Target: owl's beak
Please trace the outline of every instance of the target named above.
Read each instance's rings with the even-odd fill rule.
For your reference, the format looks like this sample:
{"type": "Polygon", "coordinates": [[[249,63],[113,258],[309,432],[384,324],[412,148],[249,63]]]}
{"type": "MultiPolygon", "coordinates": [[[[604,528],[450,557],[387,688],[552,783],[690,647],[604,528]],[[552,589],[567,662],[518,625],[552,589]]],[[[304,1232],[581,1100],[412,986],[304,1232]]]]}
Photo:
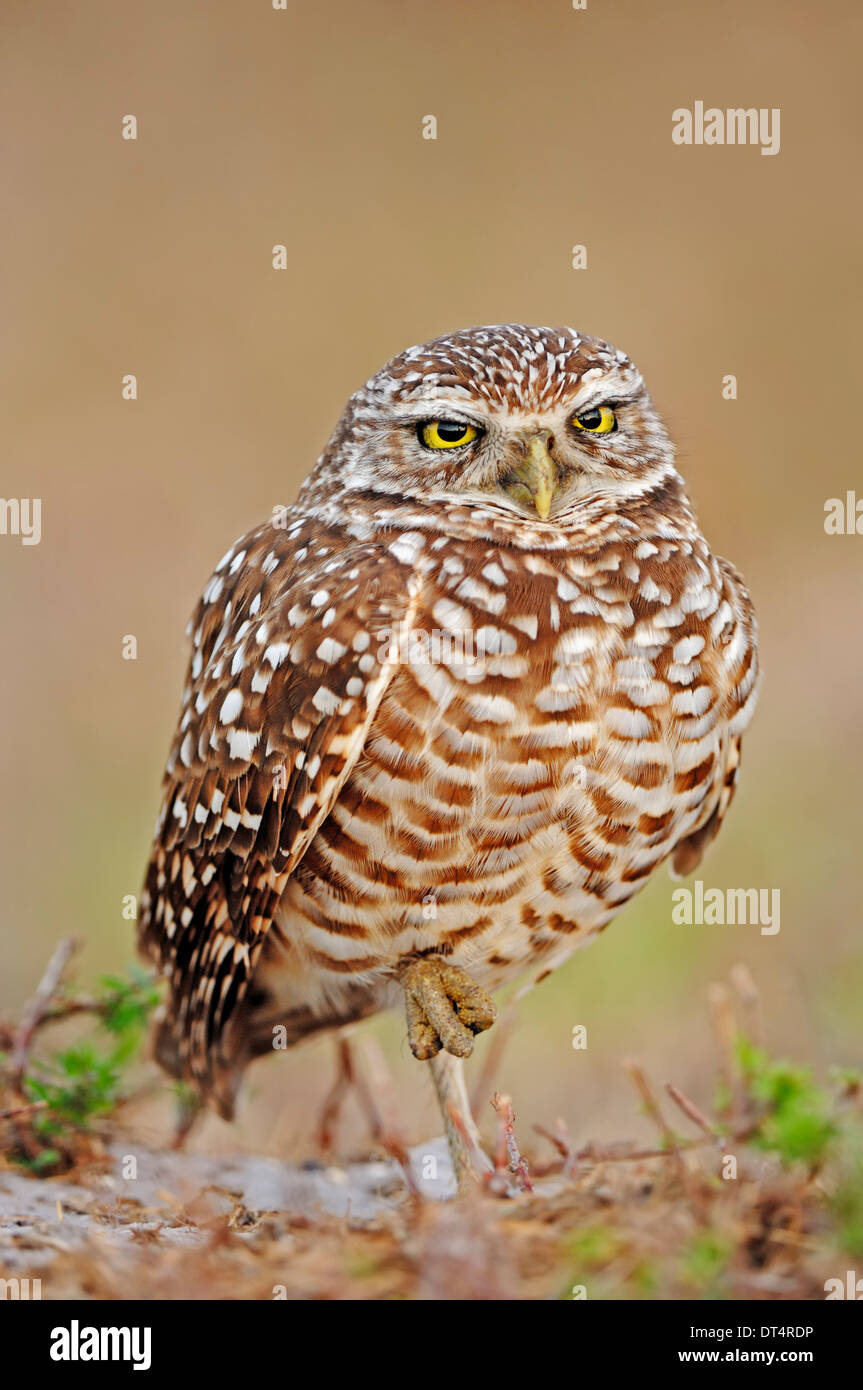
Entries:
{"type": "Polygon", "coordinates": [[[539,519],[544,521],[548,518],[558,481],[556,466],[549,452],[546,437],[535,435],[528,440],[524,462],[510,472],[503,482],[504,489],[517,502],[532,504],[539,519]]]}

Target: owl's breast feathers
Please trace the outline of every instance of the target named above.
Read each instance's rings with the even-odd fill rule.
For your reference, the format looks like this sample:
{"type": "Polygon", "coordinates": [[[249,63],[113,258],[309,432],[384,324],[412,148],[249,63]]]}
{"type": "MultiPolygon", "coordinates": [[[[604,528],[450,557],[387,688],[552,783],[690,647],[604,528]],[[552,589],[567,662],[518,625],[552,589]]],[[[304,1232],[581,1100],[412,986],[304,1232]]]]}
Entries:
{"type": "Polygon", "coordinates": [[[268,522],[235,544],[213,574],[191,624],[192,651],[182,715],[165,773],[163,802],[142,901],[139,943],[170,979],[162,1058],[230,1110],[232,1082],[244,1046],[234,1024],[273,919],[290,903],[303,927],[303,969],[344,971],[345,947],[328,953],[321,904],[332,901],[335,941],[348,937],[344,901],[354,900],[356,958],[382,969],[412,949],[467,950],[522,970],[532,954],[555,963],[575,947],[577,934],[600,929],[664,858],[688,873],[720,823],[733,792],[741,732],[750,718],[757,680],[755,623],[749,597],[733,567],[713,557],[698,532],[672,540],[651,536],[541,552],[422,530],[387,530],[361,542],[298,511],[283,530],[268,522]],[[504,944],[482,936],[517,905],[523,940],[509,923],[504,944]],[[421,909],[430,889],[441,904],[430,922],[421,909]]]}

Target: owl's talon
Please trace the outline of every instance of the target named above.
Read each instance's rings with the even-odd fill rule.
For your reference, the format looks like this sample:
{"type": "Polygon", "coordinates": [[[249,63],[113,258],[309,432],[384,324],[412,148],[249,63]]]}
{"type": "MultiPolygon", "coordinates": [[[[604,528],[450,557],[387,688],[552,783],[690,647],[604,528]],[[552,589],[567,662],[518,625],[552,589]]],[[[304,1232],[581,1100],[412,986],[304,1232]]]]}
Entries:
{"type": "Polygon", "coordinates": [[[461,967],[437,958],[427,958],[410,963],[400,978],[405,991],[409,1045],[413,1054],[418,1060],[429,1060],[442,1049],[457,1057],[468,1057],[473,1049],[475,1035],[489,1028],[495,1021],[498,1012],[492,1000],[461,967]]]}

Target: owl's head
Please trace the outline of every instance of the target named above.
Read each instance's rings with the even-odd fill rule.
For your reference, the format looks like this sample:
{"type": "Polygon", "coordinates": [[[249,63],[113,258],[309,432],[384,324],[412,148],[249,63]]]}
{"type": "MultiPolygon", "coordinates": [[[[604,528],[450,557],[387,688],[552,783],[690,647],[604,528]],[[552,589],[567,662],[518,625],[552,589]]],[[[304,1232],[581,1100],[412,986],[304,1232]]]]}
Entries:
{"type": "Polygon", "coordinates": [[[496,517],[542,529],[566,529],[583,524],[586,512],[615,511],[677,483],[671,444],[637,369],[625,354],[601,340],[576,333],[573,329],[503,325],[465,330],[410,348],[390,361],[351,398],[322,462],[338,489],[385,502],[394,498],[475,508],[477,518],[496,517]]]}

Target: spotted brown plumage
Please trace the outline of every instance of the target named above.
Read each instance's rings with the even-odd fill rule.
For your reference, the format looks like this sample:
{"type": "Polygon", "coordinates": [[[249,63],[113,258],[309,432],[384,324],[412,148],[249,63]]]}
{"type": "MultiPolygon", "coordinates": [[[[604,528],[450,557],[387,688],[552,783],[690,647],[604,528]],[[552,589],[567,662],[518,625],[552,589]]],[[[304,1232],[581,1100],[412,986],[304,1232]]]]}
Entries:
{"type": "MultiPolygon", "coordinates": [[[[170,978],[159,1056],[229,1113],[237,1080],[248,1058],[271,1047],[274,1025],[285,1026],[289,1043],[394,1003],[411,962],[443,959],[485,991],[531,968],[542,976],[604,927],[665,859],[687,874],[716,833],[733,794],[742,732],[751,715],[757,681],[755,621],[748,595],[735,569],[713,555],[700,534],[662,425],[635,367],[622,352],[572,331],[508,326],[461,332],[402,353],[355,394],[293,508],[240,539],[217,566],[191,623],[192,657],[142,904],[140,942],[170,978]]],[[[494,1016],[472,1003],[481,1028],[494,1016]]],[[[415,1011],[423,997],[405,984],[415,1011]]]]}

